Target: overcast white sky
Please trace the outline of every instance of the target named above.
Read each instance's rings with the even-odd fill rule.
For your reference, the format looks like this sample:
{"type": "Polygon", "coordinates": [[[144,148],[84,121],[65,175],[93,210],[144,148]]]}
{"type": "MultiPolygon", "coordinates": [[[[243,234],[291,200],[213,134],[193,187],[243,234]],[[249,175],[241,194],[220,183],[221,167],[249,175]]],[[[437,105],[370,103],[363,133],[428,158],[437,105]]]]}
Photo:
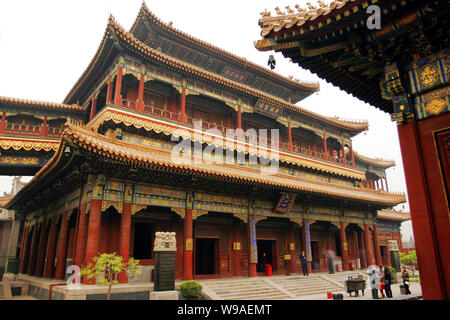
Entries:
{"type": "MultiPolygon", "coordinates": [[[[99,45],[104,33],[110,12],[124,28],[130,30],[142,4],[142,0],[41,0],[37,1],[29,0],[12,1],[0,0],[0,95],[4,96],[55,102],[61,102],[89,64],[99,45]]],[[[147,0],[146,3],[150,10],[165,22],[172,21],[175,28],[267,68],[268,56],[274,52],[260,52],[254,48],[253,41],[260,39],[260,28],[257,23],[261,13],[266,8],[275,15],[274,8],[278,6],[283,9],[287,4],[293,8],[297,3],[306,8],[306,1],[275,1],[263,0],[253,1],[231,0],[225,1],[205,0],[176,1],[172,0],[147,0]]],[[[275,57],[277,63],[275,71],[285,76],[292,75],[298,79],[309,81],[319,81],[321,88],[320,92],[300,102],[300,106],[320,114],[348,119],[364,119],[369,121],[369,131],[358,135],[353,140],[353,146],[356,151],[367,156],[395,160],[397,166],[387,170],[388,183],[390,191],[406,193],[406,186],[396,124],[390,121],[390,116],[376,108],[361,101],[294,64],[277,53],[275,57]]],[[[11,177],[0,177],[0,194],[11,189],[11,177]]],[[[408,239],[412,233],[411,222],[402,223],[402,233],[404,238],[408,239]]],[[[409,210],[408,204],[403,205],[409,210]]]]}

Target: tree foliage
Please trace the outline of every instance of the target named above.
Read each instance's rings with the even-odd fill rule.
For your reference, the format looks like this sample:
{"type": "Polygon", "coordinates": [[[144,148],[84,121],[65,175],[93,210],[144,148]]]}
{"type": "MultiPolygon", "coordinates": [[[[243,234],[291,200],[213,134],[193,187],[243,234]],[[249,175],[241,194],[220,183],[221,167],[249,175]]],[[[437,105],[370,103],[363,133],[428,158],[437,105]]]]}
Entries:
{"type": "Polygon", "coordinates": [[[99,280],[100,284],[109,286],[108,290],[107,299],[110,299],[112,285],[118,283],[117,276],[120,272],[125,272],[128,278],[130,279],[141,274],[141,267],[139,264],[139,260],[130,257],[127,262],[124,262],[122,257],[116,253],[103,253],[93,258],[91,263],[86,266],[82,266],[80,275],[85,276],[89,279],[95,278],[99,275],[103,276],[99,280]]]}
{"type": "Polygon", "coordinates": [[[414,250],[412,250],[407,253],[399,252],[400,262],[407,265],[413,266],[412,270],[414,275],[414,265],[417,264],[417,258],[416,251],[414,250]]]}

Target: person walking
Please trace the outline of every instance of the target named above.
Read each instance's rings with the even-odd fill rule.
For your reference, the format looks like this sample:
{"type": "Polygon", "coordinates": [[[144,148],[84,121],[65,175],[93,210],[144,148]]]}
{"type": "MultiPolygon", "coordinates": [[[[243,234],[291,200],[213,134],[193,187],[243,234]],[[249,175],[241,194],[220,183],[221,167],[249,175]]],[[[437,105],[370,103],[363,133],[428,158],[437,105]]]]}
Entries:
{"type": "Polygon", "coordinates": [[[306,252],[302,251],[300,256],[300,260],[302,267],[304,277],[305,276],[309,276],[307,265],[307,259],[305,255],[305,253],[306,252]]]}
{"type": "Polygon", "coordinates": [[[388,298],[392,298],[392,291],[391,289],[392,277],[391,273],[387,265],[384,268],[384,278],[386,297],[388,298]]]}
{"type": "Polygon", "coordinates": [[[379,289],[381,293],[381,298],[385,298],[384,289],[385,291],[385,285],[384,278],[383,267],[381,266],[379,266],[379,270],[377,271],[377,275],[379,279],[379,289]]]}
{"type": "Polygon", "coordinates": [[[368,273],[369,275],[370,284],[371,288],[372,296],[373,299],[378,299],[378,285],[379,279],[377,273],[377,269],[372,266],[371,266],[368,273]]]}
{"type": "Polygon", "coordinates": [[[409,289],[410,282],[409,277],[409,275],[407,271],[405,266],[403,266],[402,269],[402,274],[403,284],[407,295],[411,293],[409,289]]]}
{"type": "Polygon", "coordinates": [[[329,270],[329,274],[333,274],[334,272],[334,252],[332,250],[328,250],[328,260],[329,270]]]}

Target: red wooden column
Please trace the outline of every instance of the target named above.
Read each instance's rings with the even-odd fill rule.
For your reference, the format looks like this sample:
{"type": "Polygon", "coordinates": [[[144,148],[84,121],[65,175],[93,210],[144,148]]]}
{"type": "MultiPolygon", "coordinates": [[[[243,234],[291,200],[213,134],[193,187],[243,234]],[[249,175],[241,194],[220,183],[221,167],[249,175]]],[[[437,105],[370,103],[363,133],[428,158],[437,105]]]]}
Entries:
{"type": "Polygon", "coordinates": [[[288,133],[289,151],[293,152],[293,148],[292,133],[291,124],[292,123],[288,122],[288,129],[287,133],[288,133]]]}
{"type": "Polygon", "coordinates": [[[114,105],[118,106],[122,106],[121,88],[122,88],[123,69],[123,67],[118,67],[116,82],[115,90],[114,105]]]}
{"type": "Polygon", "coordinates": [[[30,250],[29,256],[27,269],[26,273],[29,275],[33,275],[36,264],[36,248],[38,224],[36,223],[33,228],[30,250]]]}
{"type": "Polygon", "coordinates": [[[323,138],[324,152],[325,160],[328,160],[328,156],[327,143],[327,138],[325,134],[324,134],[323,138]]]}
{"type": "Polygon", "coordinates": [[[186,123],[186,89],[183,85],[182,89],[180,103],[180,122],[185,123],[186,123]]]}
{"type": "MultiPolygon", "coordinates": [[[[125,189],[123,208],[120,225],[119,253],[119,255],[123,258],[124,264],[129,258],[130,241],[131,221],[132,196],[133,194],[132,185],[127,185],[125,189]]],[[[125,272],[121,272],[118,276],[119,283],[128,283],[128,278],[125,272]]]]}
{"type": "Polygon", "coordinates": [[[387,177],[384,177],[386,189],[386,192],[389,192],[388,182],[387,181],[387,177]]]}
{"type": "Polygon", "coordinates": [[[345,148],[344,141],[341,142],[342,148],[341,147],[342,151],[343,159],[343,163],[346,167],[347,164],[347,161],[345,152],[345,148]]]}
{"type": "Polygon", "coordinates": [[[346,227],[346,223],[343,222],[345,221],[341,221],[340,224],[340,242],[342,259],[343,269],[344,271],[348,271],[349,270],[348,259],[348,244],[347,242],[345,229],[346,227]]]}
{"type": "Polygon", "coordinates": [[[232,243],[233,261],[233,276],[241,276],[241,271],[242,251],[242,243],[239,230],[239,225],[237,224],[233,224],[233,239],[232,243]]]}
{"type": "Polygon", "coordinates": [[[375,253],[376,264],[378,265],[382,265],[381,253],[379,244],[377,228],[376,224],[374,224],[373,227],[373,242],[375,253]]]}
{"type": "Polygon", "coordinates": [[[256,277],[257,275],[257,255],[256,232],[256,223],[254,218],[249,216],[248,218],[247,229],[247,236],[248,242],[247,240],[248,248],[248,276],[251,277],[256,277]]]}
{"type": "Polygon", "coordinates": [[[356,166],[354,156],[352,145],[351,143],[350,145],[351,159],[353,168],[357,167],[356,166]]]}
{"type": "Polygon", "coordinates": [[[26,256],[28,253],[27,247],[29,236],[29,227],[25,227],[23,230],[22,241],[22,245],[20,253],[19,272],[20,273],[24,273],[24,271],[26,256]]]}
{"type": "MultiPolygon", "coordinates": [[[[86,244],[85,261],[86,265],[92,262],[92,259],[98,254],[99,242],[100,231],[101,221],[101,205],[102,199],[91,199],[88,228],[86,244]]],[[[84,282],[86,284],[94,284],[96,280],[88,280],[85,277],[84,282]]]]}
{"type": "Polygon", "coordinates": [[[145,76],[142,74],[141,74],[139,82],[138,91],[138,99],[137,106],[136,110],[140,112],[144,112],[144,92],[145,80],[145,76]]]}
{"type": "Polygon", "coordinates": [[[71,210],[70,210],[63,213],[61,217],[61,221],[60,228],[57,245],[56,256],[57,262],[55,270],[55,279],[61,280],[65,279],[66,263],[67,256],[68,234],[68,220],[69,214],[71,210]]]}
{"type": "Polygon", "coordinates": [[[57,228],[57,221],[60,217],[54,216],[51,221],[50,227],[47,244],[46,255],[46,261],[44,273],[44,277],[47,278],[52,278],[53,273],[53,269],[56,253],[57,228]]]}
{"type": "Polygon", "coordinates": [[[112,78],[111,76],[108,80],[107,86],[106,103],[106,104],[110,104],[112,101],[112,78]]]}
{"type": "Polygon", "coordinates": [[[80,205],[79,214],[78,229],[76,241],[75,258],[75,264],[81,267],[84,263],[85,251],[86,245],[85,241],[86,231],[86,207],[87,203],[83,203],[80,205]]]}
{"type": "Polygon", "coordinates": [[[370,240],[370,232],[368,224],[364,224],[364,237],[365,249],[367,257],[367,260],[368,266],[375,265],[376,263],[374,256],[372,244],[370,240]]]}
{"type": "Polygon", "coordinates": [[[97,98],[95,94],[94,95],[92,98],[90,113],[90,117],[89,120],[92,120],[94,118],[96,110],[96,106],[97,98]]]}
{"type": "Polygon", "coordinates": [[[184,226],[184,242],[183,253],[184,275],[183,273],[184,280],[193,280],[193,267],[192,263],[193,259],[193,219],[192,215],[193,215],[192,209],[185,209],[184,226]]]}
{"type": "MultiPolygon", "coordinates": [[[[356,257],[360,259],[360,264],[362,259],[361,258],[360,252],[361,252],[359,244],[358,236],[359,232],[358,231],[354,231],[353,234],[353,238],[355,242],[356,253],[356,257]]],[[[356,261],[355,263],[355,269],[357,268],[356,261]]]]}
{"type": "Polygon", "coordinates": [[[369,264],[368,265],[367,255],[365,247],[364,236],[364,232],[358,232],[358,236],[359,250],[360,259],[361,267],[363,268],[367,268],[369,264]]]}
{"type": "Polygon", "coordinates": [[[47,221],[43,221],[42,224],[39,242],[37,254],[36,267],[34,274],[35,276],[42,277],[45,263],[45,255],[47,240],[48,233],[47,230],[47,221]]]}
{"type": "Polygon", "coordinates": [[[3,111],[2,116],[0,124],[0,133],[5,133],[6,129],[6,112],[4,112],[3,111]]]}

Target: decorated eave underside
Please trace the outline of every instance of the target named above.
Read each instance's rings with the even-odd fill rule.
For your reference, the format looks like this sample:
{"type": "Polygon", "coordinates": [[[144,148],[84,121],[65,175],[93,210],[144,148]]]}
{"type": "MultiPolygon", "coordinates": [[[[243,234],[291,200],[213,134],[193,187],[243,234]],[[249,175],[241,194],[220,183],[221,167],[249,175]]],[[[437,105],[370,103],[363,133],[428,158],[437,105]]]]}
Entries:
{"type": "Polygon", "coordinates": [[[384,209],[382,210],[377,211],[378,219],[388,220],[401,221],[401,222],[411,220],[411,217],[409,212],[397,211],[384,209]]]}
{"type": "Polygon", "coordinates": [[[241,96],[246,95],[256,100],[260,99],[280,107],[287,111],[314,119],[319,121],[326,125],[330,125],[344,130],[353,135],[368,129],[368,122],[354,121],[348,121],[337,118],[320,115],[265,92],[253,88],[249,86],[229,79],[221,75],[213,73],[181,60],[172,57],[156,49],[152,48],[139,40],[132,34],[123,29],[111,16],[101,44],[97,52],[86,70],[82,75],[65,99],[63,103],[72,103],[76,101],[87,101],[99,83],[103,81],[105,73],[110,72],[114,66],[114,62],[118,55],[125,52],[138,57],[144,61],[158,65],[183,75],[187,76],[191,79],[198,79],[212,83],[213,86],[225,88],[241,96]]]}
{"type": "Polygon", "coordinates": [[[447,1],[407,0],[342,0],[330,2],[329,6],[320,1],[317,6],[310,5],[306,8],[297,7],[297,12],[289,8],[284,12],[276,8],[278,15],[273,17],[269,11],[263,12],[260,21],[262,39],[255,42],[255,47],[261,51],[274,50],[280,52],[287,58],[337,86],[348,93],[387,112],[392,113],[392,102],[382,99],[379,81],[384,78],[384,67],[395,62],[401,67],[405,67],[413,61],[407,60],[416,55],[425,56],[446,49],[448,45],[448,19],[450,6],[447,1]],[[370,15],[365,11],[372,3],[381,8],[381,29],[369,30],[366,23],[370,15]]]}
{"type": "MultiPolygon", "coordinates": [[[[64,175],[64,179],[69,179],[74,173],[65,172],[70,166],[70,162],[74,157],[75,150],[86,157],[99,160],[125,164],[135,168],[140,167],[149,170],[165,171],[175,175],[187,175],[194,178],[204,178],[217,181],[224,185],[228,184],[245,185],[249,187],[258,186],[281,192],[302,193],[310,193],[319,196],[366,203],[383,207],[388,207],[396,205],[405,201],[405,196],[401,194],[395,194],[310,180],[281,173],[270,175],[262,174],[259,169],[248,168],[232,164],[218,164],[201,162],[197,164],[193,157],[187,162],[178,163],[173,160],[171,152],[151,148],[119,140],[96,133],[88,128],[67,124],[62,138],[62,142],[59,149],[53,157],[13,199],[8,203],[7,207],[14,209],[28,202],[41,189],[59,174],[64,175]]],[[[79,170],[76,170],[75,175],[79,175],[79,170]]]]}
{"type": "Polygon", "coordinates": [[[362,155],[354,151],[353,150],[354,157],[361,162],[375,167],[386,169],[395,166],[395,161],[393,160],[389,160],[378,158],[372,158],[365,156],[362,155]]]}
{"type": "Polygon", "coordinates": [[[86,109],[85,108],[76,104],[70,104],[47,102],[33,100],[21,99],[9,97],[0,96],[0,107],[2,110],[21,111],[30,113],[34,115],[40,116],[42,112],[55,113],[53,114],[63,115],[67,117],[71,117],[75,119],[79,118],[86,113],[86,109]]]}
{"type": "Polygon", "coordinates": [[[233,77],[250,86],[260,90],[267,91],[286,100],[290,99],[291,103],[296,103],[313,93],[319,91],[319,82],[311,83],[287,78],[224,50],[205,42],[183,32],[173,27],[172,22],[168,23],[164,23],[152,12],[151,12],[143,1],[141,9],[130,31],[135,37],[144,43],[165,53],[181,60],[194,64],[214,73],[225,75],[233,77]]]}

